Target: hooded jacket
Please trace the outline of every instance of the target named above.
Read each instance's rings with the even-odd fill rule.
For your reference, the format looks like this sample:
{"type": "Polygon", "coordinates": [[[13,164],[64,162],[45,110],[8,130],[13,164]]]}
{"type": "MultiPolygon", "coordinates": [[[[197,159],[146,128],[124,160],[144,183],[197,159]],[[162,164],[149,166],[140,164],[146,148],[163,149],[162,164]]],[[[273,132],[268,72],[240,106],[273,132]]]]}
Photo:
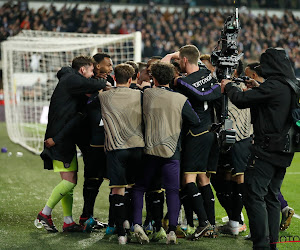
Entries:
{"type": "Polygon", "coordinates": [[[269,48],[266,52],[261,55],[260,66],[262,70],[263,76],[266,80],[260,86],[247,91],[242,91],[233,83],[228,83],[225,88],[227,94],[232,103],[241,109],[246,108],[251,108],[252,120],[254,131],[254,144],[251,151],[258,157],[274,165],[285,167],[289,166],[293,157],[293,153],[285,153],[269,150],[267,146],[264,143],[266,138],[274,138],[280,140],[285,137],[288,129],[292,124],[290,112],[292,97],[292,89],[286,81],[282,80],[286,77],[292,80],[296,79],[288,57],[283,49],[279,49],[269,48]]]}
{"type": "MultiPolygon", "coordinates": [[[[93,79],[91,78],[87,79],[75,70],[70,67],[63,67],[57,74],[59,81],[51,97],[49,110],[47,127],[45,135],[45,139],[52,138],[56,136],[72,119],[74,119],[85,105],[86,101],[84,94],[93,93],[106,87],[106,79],[93,79]]],[[[41,156],[44,161],[44,167],[47,169],[52,169],[52,160],[58,160],[66,163],[70,163],[76,152],[74,131],[69,128],[70,133],[64,136],[64,140],[57,142],[51,149],[45,148],[41,155],[41,156]]]]}

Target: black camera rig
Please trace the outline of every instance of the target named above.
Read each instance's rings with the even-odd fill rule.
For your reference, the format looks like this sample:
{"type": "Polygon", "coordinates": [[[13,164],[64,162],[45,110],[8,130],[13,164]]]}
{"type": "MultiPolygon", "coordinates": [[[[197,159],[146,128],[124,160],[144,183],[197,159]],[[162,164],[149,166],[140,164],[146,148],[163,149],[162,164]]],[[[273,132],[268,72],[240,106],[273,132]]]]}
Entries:
{"type": "Polygon", "coordinates": [[[221,32],[221,36],[219,40],[217,45],[212,53],[211,57],[211,61],[212,65],[216,67],[216,74],[219,81],[223,79],[231,79],[232,75],[238,64],[239,59],[243,56],[244,53],[238,54],[238,44],[237,39],[240,28],[239,24],[238,13],[238,9],[237,7],[235,13],[227,18],[224,24],[224,28],[221,32]]]}
{"type": "Polygon", "coordinates": [[[246,76],[242,76],[240,77],[231,79],[234,80],[232,81],[238,84],[241,83],[247,83],[248,80],[250,80],[250,78],[246,76]]]}
{"type": "MultiPolygon", "coordinates": [[[[238,9],[237,7],[235,13],[227,18],[224,24],[224,28],[221,32],[221,36],[216,47],[212,53],[211,57],[211,61],[212,65],[216,67],[216,75],[219,82],[223,79],[232,79],[232,76],[238,64],[239,59],[243,56],[244,53],[238,54],[238,44],[237,39],[240,28],[238,16],[238,9]]],[[[222,102],[222,108],[221,119],[220,123],[214,125],[215,131],[219,131],[219,139],[221,148],[226,150],[235,143],[236,132],[233,128],[233,123],[228,114],[228,97],[224,94],[222,102]]]]}

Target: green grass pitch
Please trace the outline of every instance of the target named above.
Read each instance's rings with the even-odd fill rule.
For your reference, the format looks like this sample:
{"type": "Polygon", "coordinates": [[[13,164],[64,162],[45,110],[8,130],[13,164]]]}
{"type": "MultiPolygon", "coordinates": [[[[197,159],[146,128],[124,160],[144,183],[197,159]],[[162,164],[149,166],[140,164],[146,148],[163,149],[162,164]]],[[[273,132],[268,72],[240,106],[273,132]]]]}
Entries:
{"type": "MultiPolygon", "coordinates": [[[[44,229],[38,229],[34,226],[33,222],[39,212],[45,204],[53,188],[60,180],[59,174],[44,170],[40,157],[29,152],[20,146],[13,143],[9,140],[6,131],[6,127],[4,123],[0,123],[0,147],[7,147],[9,152],[13,152],[11,156],[6,153],[0,153],[0,249],[105,249],[113,249],[119,247],[117,242],[116,238],[109,240],[103,238],[104,231],[95,232],[88,234],[81,233],[66,234],[62,233],[52,234],[47,233],[44,229]],[[23,152],[23,157],[15,157],[18,151],[23,152]]],[[[153,243],[142,246],[136,243],[131,243],[124,246],[119,246],[123,249],[154,249],[158,248],[179,249],[231,249],[252,249],[251,242],[244,240],[242,235],[235,238],[230,236],[221,235],[215,239],[201,239],[195,242],[190,242],[183,239],[179,239],[179,245],[167,246],[165,242],[153,243]]],[[[300,189],[300,154],[296,154],[292,165],[288,170],[282,188],[282,192],[291,207],[295,209],[296,214],[300,214],[300,197],[299,193],[300,189]]],[[[103,221],[107,221],[108,207],[108,195],[109,193],[108,184],[105,180],[101,187],[95,206],[95,216],[103,221]]],[[[79,180],[74,192],[74,201],[73,210],[74,218],[77,222],[81,213],[83,202],[82,198],[83,168],[82,157],[79,160],[79,180]]],[[[300,220],[297,218],[293,218],[290,228],[284,232],[279,235],[292,236],[300,235],[300,220]]],[[[59,202],[53,213],[53,219],[58,229],[62,231],[63,218],[61,206],[59,202]]],[[[216,200],[216,219],[218,224],[221,224],[221,218],[227,215],[216,200]]],[[[283,244],[278,244],[278,249],[300,249],[300,243],[285,243],[283,244]]],[[[245,210],[244,213],[247,225],[248,221],[245,210]]],[[[244,235],[248,234],[249,230],[243,234],[244,235]]]]}

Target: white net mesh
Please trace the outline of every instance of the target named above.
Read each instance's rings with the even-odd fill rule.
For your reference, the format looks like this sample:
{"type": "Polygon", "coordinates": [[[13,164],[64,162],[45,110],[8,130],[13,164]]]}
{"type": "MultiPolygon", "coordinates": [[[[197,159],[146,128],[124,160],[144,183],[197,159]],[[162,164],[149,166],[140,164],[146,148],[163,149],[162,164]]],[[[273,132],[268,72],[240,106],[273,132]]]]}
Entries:
{"type": "Polygon", "coordinates": [[[63,66],[70,65],[74,57],[81,55],[88,55],[92,56],[98,52],[108,53],[111,57],[115,65],[130,60],[137,62],[141,60],[141,36],[139,32],[127,35],[103,35],[72,33],[33,31],[24,31],[2,43],[2,61],[5,108],[6,120],[8,135],[13,142],[18,143],[34,153],[39,154],[43,148],[43,143],[47,120],[47,113],[51,96],[58,81],[56,77],[57,71],[63,66]]]}

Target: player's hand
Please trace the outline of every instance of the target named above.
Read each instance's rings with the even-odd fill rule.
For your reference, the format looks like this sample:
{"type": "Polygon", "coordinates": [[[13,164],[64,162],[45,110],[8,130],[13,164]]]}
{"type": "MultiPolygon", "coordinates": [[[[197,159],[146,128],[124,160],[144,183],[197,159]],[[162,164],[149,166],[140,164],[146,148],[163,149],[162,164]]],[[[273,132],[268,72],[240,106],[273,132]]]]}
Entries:
{"type": "Polygon", "coordinates": [[[55,143],[52,138],[49,138],[44,141],[46,147],[49,148],[50,148],[55,145],[55,143]]]}
{"type": "Polygon", "coordinates": [[[168,54],[160,60],[162,61],[160,62],[168,62],[168,64],[171,60],[172,59],[179,59],[179,51],[176,52],[168,54]]]}
{"type": "Polygon", "coordinates": [[[179,76],[175,78],[173,82],[173,85],[176,86],[177,86],[178,79],[182,76],[179,76]]]}
{"type": "Polygon", "coordinates": [[[179,59],[179,51],[175,51],[177,52],[172,53],[172,59],[179,59]]]}
{"type": "Polygon", "coordinates": [[[259,87],[259,83],[255,80],[251,78],[250,79],[245,81],[245,84],[248,89],[255,87],[259,87]]]}
{"type": "Polygon", "coordinates": [[[106,91],[111,89],[112,87],[111,83],[107,81],[106,84],[106,86],[104,90],[106,91]]]}
{"type": "Polygon", "coordinates": [[[224,93],[225,87],[229,82],[233,82],[232,81],[227,79],[223,79],[221,82],[221,93],[224,93]]]}

